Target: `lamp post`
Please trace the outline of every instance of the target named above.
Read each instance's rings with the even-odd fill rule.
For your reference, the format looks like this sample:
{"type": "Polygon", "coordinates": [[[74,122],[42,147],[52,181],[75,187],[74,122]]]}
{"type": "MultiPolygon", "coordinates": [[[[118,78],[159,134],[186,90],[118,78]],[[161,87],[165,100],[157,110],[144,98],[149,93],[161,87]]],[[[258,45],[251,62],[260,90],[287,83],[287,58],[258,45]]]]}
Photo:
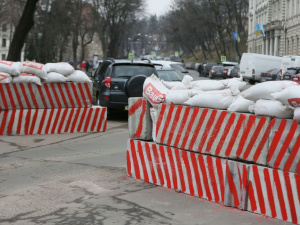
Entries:
{"type": "Polygon", "coordinates": [[[133,39],[135,36],[139,36],[142,35],[140,33],[132,35],[132,37],[127,39],[131,40],[131,47],[130,52],[133,53],[134,53],[133,46],[133,39]]]}

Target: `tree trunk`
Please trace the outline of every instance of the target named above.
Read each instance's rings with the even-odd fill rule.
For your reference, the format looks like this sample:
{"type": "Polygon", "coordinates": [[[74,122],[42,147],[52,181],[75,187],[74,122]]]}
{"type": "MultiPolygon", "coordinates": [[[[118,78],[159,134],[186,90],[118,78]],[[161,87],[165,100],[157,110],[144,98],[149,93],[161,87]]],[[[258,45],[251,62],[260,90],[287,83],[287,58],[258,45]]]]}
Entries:
{"type": "Polygon", "coordinates": [[[7,58],[7,60],[12,61],[20,61],[21,59],[21,55],[22,49],[24,45],[26,37],[29,31],[30,31],[34,24],[34,14],[36,9],[36,5],[38,1],[39,0],[27,0],[26,4],[24,8],[23,13],[14,33],[13,37],[9,50],[7,58]]]}

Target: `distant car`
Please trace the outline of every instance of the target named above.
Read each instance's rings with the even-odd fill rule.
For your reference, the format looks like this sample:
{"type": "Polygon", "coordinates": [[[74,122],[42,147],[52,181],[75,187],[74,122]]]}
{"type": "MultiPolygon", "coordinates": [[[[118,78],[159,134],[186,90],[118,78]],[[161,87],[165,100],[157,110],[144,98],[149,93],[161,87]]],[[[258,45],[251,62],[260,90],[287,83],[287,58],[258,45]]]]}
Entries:
{"type": "Polygon", "coordinates": [[[203,65],[203,76],[206,77],[210,74],[209,73],[213,66],[217,66],[219,64],[215,63],[207,62],[204,64],[203,65]]]}
{"type": "Polygon", "coordinates": [[[180,62],[168,61],[155,60],[151,60],[151,63],[156,66],[163,66],[164,69],[171,68],[179,71],[184,74],[189,74],[189,72],[185,67],[184,68],[180,62]]]}
{"type": "Polygon", "coordinates": [[[291,80],[291,76],[297,74],[299,74],[300,72],[300,67],[291,67],[293,68],[289,68],[283,73],[282,78],[282,80],[291,80]]]}
{"type": "Polygon", "coordinates": [[[212,79],[217,77],[221,77],[225,79],[227,78],[227,70],[223,68],[225,67],[222,66],[213,66],[211,70],[209,72],[209,78],[212,79]]]}
{"type": "Polygon", "coordinates": [[[300,74],[295,74],[297,75],[291,75],[291,80],[298,83],[299,85],[300,83],[300,74]]]}
{"type": "Polygon", "coordinates": [[[280,69],[272,69],[265,72],[266,73],[261,73],[260,79],[260,83],[261,82],[269,81],[280,80],[280,69]]]}
{"type": "Polygon", "coordinates": [[[195,63],[191,62],[186,62],[185,64],[185,68],[188,69],[193,69],[193,71],[195,67],[195,63]]]}
{"type": "Polygon", "coordinates": [[[182,81],[184,75],[180,73],[180,72],[173,69],[169,69],[157,68],[156,66],[157,73],[159,78],[165,81],[182,81]]]}
{"type": "Polygon", "coordinates": [[[240,65],[238,64],[236,65],[235,65],[233,69],[231,71],[231,77],[238,77],[239,79],[240,75],[240,72],[239,74],[240,70],[240,65]]]}
{"type": "Polygon", "coordinates": [[[232,77],[231,72],[235,65],[237,65],[239,64],[235,62],[225,61],[227,62],[222,62],[222,64],[225,70],[227,70],[227,77],[232,77]]]}

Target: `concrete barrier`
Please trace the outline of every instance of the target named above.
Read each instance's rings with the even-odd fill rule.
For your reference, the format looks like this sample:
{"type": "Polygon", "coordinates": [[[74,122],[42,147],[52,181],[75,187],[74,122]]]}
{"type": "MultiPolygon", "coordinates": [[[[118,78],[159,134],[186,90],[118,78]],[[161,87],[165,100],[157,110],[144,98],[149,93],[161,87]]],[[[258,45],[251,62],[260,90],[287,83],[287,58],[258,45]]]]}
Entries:
{"type": "Polygon", "coordinates": [[[249,169],[249,165],[242,163],[205,155],[193,152],[183,151],[178,149],[156,144],[152,142],[147,142],[131,139],[128,141],[127,160],[127,171],[128,175],[151,183],[179,191],[190,195],[195,196],[228,206],[235,207],[246,210],[247,189],[247,185],[249,169]]]}
{"type": "Polygon", "coordinates": [[[274,119],[274,125],[271,131],[269,138],[268,166],[273,168],[291,172],[300,173],[300,127],[296,120],[274,119]]]}
{"type": "Polygon", "coordinates": [[[269,216],[269,217],[276,218],[298,224],[300,223],[300,175],[294,173],[282,171],[275,169],[252,165],[250,172],[249,180],[248,201],[248,211],[249,211],[269,216]]]}
{"type": "Polygon", "coordinates": [[[156,130],[157,135],[156,140],[157,143],[182,149],[218,156],[225,158],[243,160],[267,166],[268,140],[269,134],[274,122],[270,123],[271,119],[268,117],[261,117],[250,114],[236,113],[232,113],[227,111],[178,105],[169,105],[163,104],[159,106],[156,130]]]}
{"type": "Polygon", "coordinates": [[[143,98],[129,98],[128,103],[128,112],[129,120],[128,118],[129,134],[130,138],[145,140],[152,140],[152,122],[150,114],[150,110],[151,106],[149,102],[147,102],[147,100],[143,98]]]}
{"type": "Polygon", "coordinates": [[[67,82],[65,83],[44,83],[40,86],[32,83],[18,83],[0,84],[0,109],[23,109],[44,108],[48,109],[53,108],[71,108],[92,107],[92,83],[79,83],[67,82]]]}
{"type": "Polygon", "coordinates": [[[0,110],[0,135],[21,135],[44,134],[64,133],[87,132],[98,132],[106,130],[107,116],[107,110],[103,107],[95,107],[88,108],[68,108],[46,109],[22,109],[0,110]]]}

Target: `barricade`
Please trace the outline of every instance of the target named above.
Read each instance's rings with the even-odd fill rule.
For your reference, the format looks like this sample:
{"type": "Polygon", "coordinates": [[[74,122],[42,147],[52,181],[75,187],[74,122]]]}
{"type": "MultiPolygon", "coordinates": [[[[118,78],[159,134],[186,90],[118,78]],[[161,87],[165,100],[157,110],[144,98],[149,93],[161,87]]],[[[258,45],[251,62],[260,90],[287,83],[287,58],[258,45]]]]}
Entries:
{"type": "Polygon", "coordinates": [[[16,109],[49,108],[73,108],[92,107],[92,98],[91,94],[92,90],[92,83],[79,83],[67,82],[65,83],[44,83],[40,86],[33,83],[16,83],[0,84],[0,109],[16,109]]]}
{"type": "Polygon", "coordinates": [[[162,104],[159,108],[158,113],[158,117],[156,129],[156,143],[183,149],[208,154],[225,158],[242,160],[252,162],[263,165],[267,165],[268,139],[270,131],[274,123],[270,123],[271,119],[268,117],[261,117],[250,114],[236,113],[232,113],[227,111],[178,105],[170,105],[162,104]]]}
{"type": "Polygon", "coordinates": [[[105,131],[107,122],[106,113],[106,108],[104,107],[94,106],[90,108],[67,108],[45,109],[22,109],[0,110],[0,135],[22,135],[45,134],[67,133],[84,132],[96,132],[105,131]]]}
{"type": "Polygon", "coordinates": [[[170,147],[156,144],[152,142],[147,142],[131,139],[128,141],[127,160],[127,169],[128,175],[145,181],[179,191],[190,195],[195,196],[228,206],[240,208],[246,210],[248,171],[249,173],[249,165],[215,157],[203,155],[198,153],[185,151],[170,147]]]}

